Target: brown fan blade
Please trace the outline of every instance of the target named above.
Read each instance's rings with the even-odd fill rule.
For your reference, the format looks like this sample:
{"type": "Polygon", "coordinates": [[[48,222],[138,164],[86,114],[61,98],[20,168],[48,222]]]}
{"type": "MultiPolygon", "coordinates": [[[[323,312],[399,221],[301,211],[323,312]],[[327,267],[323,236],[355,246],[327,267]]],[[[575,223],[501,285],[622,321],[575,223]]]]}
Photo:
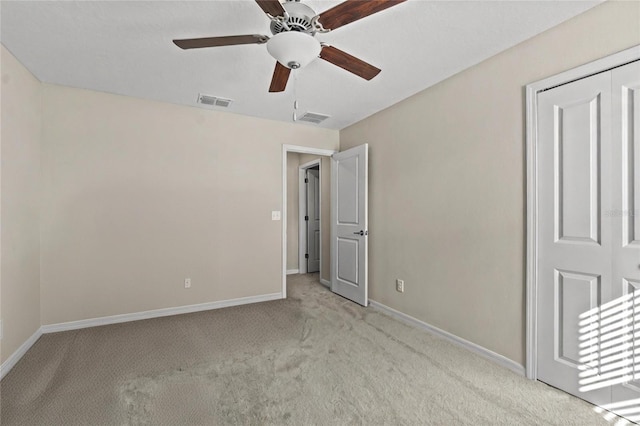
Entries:
{"type": "Polygon", "coordinates": [[[372,79],[381,72],[381,70],[363,61],[340,50],[332,46],[323,46],[320,55],[321,58],[358,76],[368,80],[372,79]]]}
{"type": "Polygon", "coordinates": [[[285,11],[281,3],[277,0],[256,0],[256,1],[260,7],[265,13],[270,15],[274,17],[279,16],[284,16],[285,11]]]}
{"type": "Polygon", "coordinates": [[[327,30],[334,30],[338,28],[401,3],[407,0],[346,0],[346,1],[320,14],[318,18],[319,23],[327,30]]]}
{"type": "Polygon", "coordinates": [[[254,34],[254,35],[225,36],[219,37],[214,37],[191,39],[173,40],[174,44],[183,49],[203,48],[234,45],[249,44],[262,44],[267,42],[269,38],[266,36],[254,34]]]}
{"type": "Polygon", "coordinates": [[[278,62],[276,64],[274,72],[269,90],[269,92],[282,92],[285,90],[289,77],[291,70],[278,62]]]}

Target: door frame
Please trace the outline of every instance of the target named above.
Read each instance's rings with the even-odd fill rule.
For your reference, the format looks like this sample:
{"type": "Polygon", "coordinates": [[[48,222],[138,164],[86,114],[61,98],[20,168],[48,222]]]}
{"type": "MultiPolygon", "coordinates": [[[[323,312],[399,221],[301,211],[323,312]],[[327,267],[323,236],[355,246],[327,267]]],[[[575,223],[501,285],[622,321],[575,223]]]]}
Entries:
{"type": "Polygon", "coordinates": [[[331,157],[331,156],[339,151],[335,150],[283,144],[282,149],[282,213],[281,218],[282,224],[282,243],[281,264],[282,286],[282,297],[283,299],[287,297],[286,275],[287,267],[287,154],[291,152],[303,154],[308,154],[331,157]]]}
{"type": "Polygon", "coordinates": [[[640,60],[640,44],[630,48],[544,79],[526,85],[526,212],[526,375],[528,379],[537,380],[537,290],[538,286],[537,275],[538,253],[538,180],[537,171],[538,165],[537,104],[537,94],[543,91],[640,60]]]}
{"type": "MultiPolygon", "coordinates": [[[[299,263],[298,268],[300,274],[307,273],[307,267],[305,255],[306,251],[302,248],[307,246],[307,231],[303,211],[306,211],[307,205],[306,206],[307,189],[304,181],[306,170],[318,165],[319,171],[320,188],[322,184],[322,174],[321,159],[317,159],[299,166],[298,176],[299,194],[299,212],[298,216],[299,228],[298,261],[299,263]]],[[[322,277],[322,230],[323,226],[322,209],[322,191],[320,190],[318,196],[319,200],[320,220],[320,277],[322,277]]]]}

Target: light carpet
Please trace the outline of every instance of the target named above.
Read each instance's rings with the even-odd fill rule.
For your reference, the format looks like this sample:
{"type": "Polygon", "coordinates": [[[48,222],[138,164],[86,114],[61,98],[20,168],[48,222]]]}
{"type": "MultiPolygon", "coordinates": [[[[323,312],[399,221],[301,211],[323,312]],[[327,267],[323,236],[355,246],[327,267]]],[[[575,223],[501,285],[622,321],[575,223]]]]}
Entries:
{"type": "Polygon", "coordinates": [[[525,379],[445,340],[399,322],[371,308],[364,308],[335,295],[319,284],[317,274],[290,276],[288,280],[289,299],[210,311],[44,335],[1,382],[1,425],[327,425],[340,424],[395,425],[593,425],[609,423],[589,404],[543,384],[525,379]]]}

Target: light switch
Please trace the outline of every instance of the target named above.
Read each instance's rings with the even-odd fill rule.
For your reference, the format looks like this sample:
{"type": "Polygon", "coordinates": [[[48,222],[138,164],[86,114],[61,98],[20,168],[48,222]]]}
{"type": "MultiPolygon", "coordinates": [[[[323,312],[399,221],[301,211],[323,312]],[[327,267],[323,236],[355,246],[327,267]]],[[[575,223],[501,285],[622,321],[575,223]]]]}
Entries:
{"type": "Polygon", "coordinates": [[[272,211],[272,219],[273,221],[277,221],[281,220],[281,212],[279,211],[272,211]]]}

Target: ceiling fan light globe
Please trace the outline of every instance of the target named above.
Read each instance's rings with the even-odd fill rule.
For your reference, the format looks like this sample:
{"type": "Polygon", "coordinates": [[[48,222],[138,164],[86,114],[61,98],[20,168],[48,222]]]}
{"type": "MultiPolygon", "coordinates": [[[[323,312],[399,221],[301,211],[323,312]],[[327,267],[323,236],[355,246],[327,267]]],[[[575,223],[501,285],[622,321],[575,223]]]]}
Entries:
{"type": "Polygon", "coordinates": [[[320,55],[321,47],[320,42],[311,35],[300,32],[290,31],[274,35],[267,43],[267,50],[279,63],[288,68],[294,68],[289,64],[296,64],[298,69],[307,65],[320,55]]]}

